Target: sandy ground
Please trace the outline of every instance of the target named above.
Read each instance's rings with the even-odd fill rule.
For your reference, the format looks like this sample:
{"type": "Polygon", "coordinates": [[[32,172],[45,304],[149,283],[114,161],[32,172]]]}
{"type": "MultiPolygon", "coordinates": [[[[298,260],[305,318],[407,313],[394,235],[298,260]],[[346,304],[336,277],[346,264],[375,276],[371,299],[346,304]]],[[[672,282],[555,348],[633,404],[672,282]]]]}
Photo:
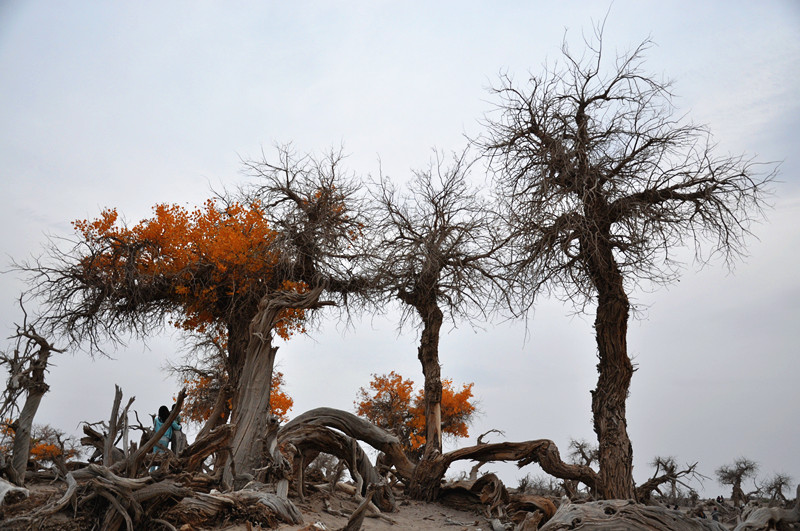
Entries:
{"type": "MultiPolygon", "coordinates": [[[[393,513],[386,513],[385,518],[365,517],[362,527],[363,531],[442,530],[458,531],[463,530],[490,530],[491,527],[487,519],[478,513],[456,510],[437,503],[427,503],[407,500],[401,497],[398,501],[398,510],[393,513]]],[[[277,528],[283,531],[296,531],[315,528],[308,525],[321,524],[325,527],[316,527],[316,529],[337,530],[345,526],[348,520],[347,516],[337,516],[324,511],[321,495],[316,495],[303,502],[294,500],[295,504],[303,514],[304,525],[283,525],[277,528]]],[[[331,509],[335,511],[340,510],[349,514],[355,507],[356,503],[342,496],[330,500],[331,509]]]]}
{"type": "MultiPolygon", "coordinates": [[[[459,531],[492,530],[489,522],[481,513],[458,510],[436,503],[427,503],[409,500],[401,495],[397,499],[397,511],[384,514],[382,518],[366,517],[362,525],[362,531],[440,530],[459,531]]],[[[306,496],[306,500],[302,502],[293,497],[292,501],[302,514],[304,523],[300,525],[281,524],[276,528],[283,531],[334,531],[342,528],[347,524],[348,516],[356,507],[357,502],[345,494],[339,492],[334,498],[318,492],[306,496]],[[324,496],[328,497],[330,512],[326,512],[323,501],[324,496]],[[341,515],[331,514],[340,511],[341,515]]],[[[27,499],[6,509],[0,517],[0,529],[3,528],[3,517],[23,515],[48,502],[61,496],[64,490],[64,484],[37,483],[29,486],[32,495],[27,499]]],[[[244,531],[268,529],[253,525],[215,523],[208,526],[176,526],[183,531],[244,531]]],[[[80,522],[75,520],[66,512],[62,512],[47,524],[44,529],[80,529],[84,528],[80,522]]]]}

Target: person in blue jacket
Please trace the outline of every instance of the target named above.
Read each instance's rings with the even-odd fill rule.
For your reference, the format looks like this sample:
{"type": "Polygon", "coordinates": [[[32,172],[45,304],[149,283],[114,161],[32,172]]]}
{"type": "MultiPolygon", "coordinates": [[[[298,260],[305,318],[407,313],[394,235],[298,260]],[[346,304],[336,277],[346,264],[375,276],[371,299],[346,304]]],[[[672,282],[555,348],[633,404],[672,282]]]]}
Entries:
{"type": "MultiPolygon", "coordinates": [[[[164,433],[154,447],[154,453],[158,453],[166,450],[169,446],[174,431],[181,431],[180,417],[178,417],[164,433]]],[[[159,409],[158,414],[154,421],[154,433],[158,432],[170,415],[170,410],[163,404],[159,409]]],[[[151,467],[150,472],[154,471],[157,467],[151,467]]]]}

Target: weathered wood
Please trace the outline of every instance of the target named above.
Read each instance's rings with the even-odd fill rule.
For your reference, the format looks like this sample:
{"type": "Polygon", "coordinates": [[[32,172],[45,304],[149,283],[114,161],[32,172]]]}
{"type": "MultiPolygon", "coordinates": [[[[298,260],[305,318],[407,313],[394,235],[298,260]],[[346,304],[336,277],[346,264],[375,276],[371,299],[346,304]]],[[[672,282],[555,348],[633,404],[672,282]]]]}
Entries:
{"type": "Polygon", "coordinates": [[[368,444],[386,455],[386,460],[394,466],[399,476],[405,480],[410,480],[414,473],[415,465],[407,457],[403,451],[399,439],[366,420],[346,411],[323,407],[308,411],[296,417],[280,429],[278,437],[279,443],[283,443],[286,434],[295,427],[302,424],[324,426],[336,429],[352,437],[368,444]]]}
{"type": "MultiPolygon", "coordinates": [[[[409,495],[417,499],[435,500],[438,495],[442,479],[451,464],[459,460],[471,460],[479,462],[502,461],[516,461],[519,468],[531,463],[538,463],[546,473],[560,478],[578,480],[592,488],[596,486],[598,479],[597,473],[588,466],[564,463],[556,445],[552,441],[544,439],[521,442],[508,442],[492,444],[482,444],[460,449],[427,459],[415,464],[410,461],[403,451],[398,439],[367,421],[347,412],[330,408],[316,408],[300,415],[285,425],[279,432],[279,442],[283,443],[298,425],[313,425],[326,426],[340,431],[351,437],[367,443],[385,454],[383,461],[395,467],[397,474],[407,486],[414,485],[417,490],[409,495]]],[[[300,441],[296,436],[290,441],[297,445],[300,441]]]]}
{"type": "Polygon", "coordinates": [[[29,497],[30,493],[26,488],[15,486],[15,485],[1,478],[0,479],[0,506],[14,504],[19,502],[29,497]]]}
{"type": "Polygon", "coordinates": [[[4,468],[8,478],[20,487],[24,487],[25,475],[30,453],[31,434],[34,418],[37,412],[43,396],[50,388],[45,381],[49,357],[53,352],[60,353],[64,351],[56,348],[46,339],[36,332],[34,325],[27,322],[27,315],[20,295],[19,304],[24,316],[23,325],[17,325],[14,337],[17,341],[16,348],[8,355],[0,353],[0,364],[5,365],[9,373],[5,394],[5,402],[2,406],[3,417],[12,417],[19,397],[25,392],[26,399],[13,425],[14,434],[11,461],[4,468]]]}
{"type": "Polygon", "coordinates": [[[110,416],[108,433],[104,441],[103,456],[103,466],[108,467],[114,464],[114,461],[111,449],[114,447],[117,431],[117,424],[119,413],[119,408],[121,404],[122,394],[122,390],[119,386],[115,384],[115,395],[110,416]]]}
{"type": "Polygon", "coordinates": [[[366,494],[354,512],[350,516],[346,525],[337,531],[360,531],[364,519],[369,509],[371,496],[375,486],[370,486],[367,490],[366,494]]]}
{"type": "Polygon", "coordinates": [[[599,531],[612,529],[620,531],[727,531],[727,528],[718,522],[708,519],[693,518],[681,512],[664,507],[640,505],[630,500],[606,500],[580,504],[564,503],[552,518],[539,531],[558,531],[565,530],[588,531],[599,531]]]}
{"type": "Polygon", "coordinates": [[[792,509],[775,508],[764,507],[755,509],[747,515],[745,521],[736,526],[735,531],[764,531],[774,529],[784,529],[787,524],[794,524],[800,522],[800,484],[798,484],[796,492],[795,504],[792,509]]]}
{"type": "Polygon", "coordinates": [[[506,508],[509,514],[513,515],[519,512],[533,512],[538,511],[542,513],[543,517],[543,523],[550,519],[556,513],[557,508],[551,499],[541,496],[522,494],[511,495],[511,500],[506,508]]]}
{"type": "MultiPolygon", "coordinates": [[[[279,435],[280,444],[284,444],[302,454],[311,451],[328,453],[335,456],[346,463],[353,478],[361,477],[362,485],[383,484],[382,479],[370,462],[368,457],[361,447],[355,443],[356,439],[330,429],[324,426],[314,425],[294,424],[281,431],[279,435]]],[[[387,484],[375,489],[371,500],[383,511],[392,512],[395,508],[395,500],[391,489],[387,484]]],[[[292,461],[297,464],[307,462],[296,458],[292,461]]],[[[359,495],[365,495],[365,490],[359,489],[359,495]]]]}
{"type": "MultiPolygon", "coordinates": [[[[106,450],[106,444],[107,436],[94,429],[90,425],[86,424],[83,427],[83,431],[85,436],[80,439],[81,445],[93,447],[97,451],[98,455],[103,455],[106,450]]],[[[125,458],[123,451],[112,445],[109,450],[113,455],[112,461],[115,463],[120,461],[125,458]]]]}
{"type": "Polygon", "coordinates": [[[236,425],[227,424],[218,427],[212,430],[202,437],[198,437],[193,444],[189,445],[181,454],[179,468],[184,471],[189,472],[195,472],[201,467],[206,458],[215,453],[220,452],[226,448],[236,428],[236,425]]]}
{"type": "Polygon", "coordinates": [[[205,525],[231,512],[247,515],[271,527],[275,526],[279,520],[293,525],[302,523],[302,515],[289,500],[280,498],[276,495],[244,489],[230,493],[220,494],[209,494],[197,493],[190,497],[184,498],[165,514],[167,518],[184,523],[195,525],[205,525]]]}

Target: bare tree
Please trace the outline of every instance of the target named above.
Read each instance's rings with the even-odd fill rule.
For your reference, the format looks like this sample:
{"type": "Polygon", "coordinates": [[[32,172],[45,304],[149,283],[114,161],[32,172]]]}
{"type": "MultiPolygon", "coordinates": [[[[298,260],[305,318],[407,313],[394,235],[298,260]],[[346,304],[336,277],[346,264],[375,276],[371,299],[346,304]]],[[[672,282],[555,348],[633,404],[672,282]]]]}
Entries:
{"type": "Polygon", "coordinates": [[[572,302],[583,312],[596,305],[595,329],[598,351],[598,385],[592,393],[593,426],[599,440],[599,495],[604,498],[633,498],[632,447],[627,431],[626,400],[634,369],[627,351],[627,327],[631,306],[628,294],[641,283],[668,283],[677,277],[676,249],[691,241],[700,262],[720,254],[729,264],[741,254],[752,222],[762,217],[766,187],[774,175],[774,167],[763,168],[750,158],[718,155],[705,128],[683,121],[671,103],[670,83],[649,75],[642,68],[643,58],[651,43],[648,39],[628,53],[609,57],[603,46],[602,26],[598,26],[584,53],[576,54],[562,45],[563,64],[531,76],[527,86],[520,86],[506,75],[494,92],[499,100],[496,113],[487,116],[487,133],[477,141],[484,149],[493,173],[501,212],[514,237],[506,257],[515,312],[526,312],[537,295],[555,295],[572,302]]]}
{"type": "MultiPolygon", "coordinates": [[[[378,255],[373,278],[386,297],[398,299],[404,306],[403,321],[416,317],[422,328],[418,353],[424,377],[424,393],[426,428],[426,440],[423,460],[435,457],[442,452],[442,421],[441,412],[442,386],[439,353],[440,331],[446,316],[453,320],[485,314],[492,275],[490,261],[500,244],[493,230],[493,223],[489,208],[467,181],[470,165],[466,152],[454,156],[449,166],[437,151],[434,160],[426,170],[416,171],[406,193],[399,192],[387,178],[382,179],[373,195],[379,209],[375,228],[379,237],[376,243],[378,255]]],[[[438,485],[428,483],[429,475],[424,484],[415,482],[409,488],[410,494],[416,498],[431,499],[438,485]]]]}
{"type": "Polygon", "coordinates": [[[674,457],[666,457],[656,456],[651,463],[654,468],[653,476],[636,489],[637,493],[637,499],[645,503],[649,501],[653,492],[657,492],[671,503],[676,503],[680,492],[678,485],[680,485],[692,491],[692,486],[687,484],[685,478],[698,479],[705,478],[696,470],[697,463],[689,464],[683,469],[679,469],[676,461],[674,457]],[[661,491],[661,485],[669,485],[670,490],[667,494],[661,491]]]}
{"type": "Polygon", "coordinates": [[[591,466],[597,462],[598,458],[598,450],[597,446],[590,443],[588,441],[571,439],[569,446],[570,451],[569,456],[572,463],[579,464],[586,466],[591,466]]]}
{"type": "Polygon", "coordinates": [[[723,485],[732,485],[732,503],[737,507],[747,502],[747,497],[742,488],[742,481],[748,478],[754,477],[758,470],[758,464],[755,462],[743,457],[738,457],[732,464],[719,467],[715,472],[718,482],[723,485]]]}
{"type": "Polygon", "coordinates": [[[42,398],[49,388],[45,380],[50,355],[64,351],[53,346],[50,341],[38,333],[34,323],[29,323],[27,314],[20,298],[20,307],[23,313],[23,324],[16,326],[16,331],[12,338],[16,341],[12,351],[0,353],[0,363],[8,372],[8,378],[0,407],[0,419],[14,419],[8,427],[13,431],[13,446],[11,460],[5,467],[5,473],[14,484],[24,486],[25,472],[29,457],[33,422],[42,398]],[[24,395],[25,399],[21,409],[19,402],[24,395]]]}
{"type": "Polygon", "coordinates": [[[760,488],[765,495],[770,497],[770,502],[780,502],[784,503],[788,501],[784,494],[784,491],[791,488],[792,479],[789,475],[782,473],[777,473],[763,483],[760,488]]]}

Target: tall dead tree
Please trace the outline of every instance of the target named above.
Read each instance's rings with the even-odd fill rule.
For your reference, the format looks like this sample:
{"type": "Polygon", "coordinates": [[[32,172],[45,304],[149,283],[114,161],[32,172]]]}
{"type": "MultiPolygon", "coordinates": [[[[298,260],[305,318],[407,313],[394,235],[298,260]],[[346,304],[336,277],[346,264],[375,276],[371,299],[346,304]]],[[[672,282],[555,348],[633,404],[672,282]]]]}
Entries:
{"type": "MultiPolygon", "coordinates": [[[[417,318],[422,328],[418,353],[424,377],[424,392],[426,437],[423,462],[442,452],[442,425],[441,410],[442,386],[439,350],[440,330],[445,319],[472,318],[486,313],[488,288],[492,277],[490,260],[500,245],[495,235],[489,209],[467,182],[470,166],[465,152],[454,157],[449,166],[437,151],[435,159],[425,171],[415,171],[406,193],[399,192],[387,178],[382,179],[373,194],[379,210],[375,224],[377,257],[374,278],[386,297],[399,299],[404,309],[403,320],[417,318]]],[[[408,487],[411,496],[424,499],[432,499],[430,490],[435,488],[423,467],[418,467],[419,478],[408,487]]]]}
{"type": "Polygon", "coordinates": [[[28,323],[28,316],[20,300],[20,305],[24,316],[22,325],[17,325],[15,334],[11,337],[15,340],[14,348],[9,352],[0,352],[0,365],[8,371],[8,378],[2,398],[3,402],[0,406],[0,419],[14,419],[9,426],[13,432],[13,445],[10,463],[6,463],[4,471],[11,481],[20,486],[24,486],[25,474],[30,454],[31,434],[34,420],[43,396],[50,389],[45,381],[50,355],[64,351],[53,346],[50,341],[38,333],[33,323],[28,323]],[[19,403],[24,395],[24,404],[20,407],[19,403]]]}
{"type": "Polygon", "coordinates": [[[699,262],[720,255],[729,263],[741,254],[752,222],[762,217],[766,187],[774,175],[775,167],[759,165],[750,158],[718,155],[705,128],[683,121],[672,106],[670,84],[644,72],[643,58],[651,43],[648,39],[628,53],[609,55],[603,47],[602,25],[597,27],[584,52],[575,54],[562,45],[562,63],[532,76],[524,87],[505,76],[494,92],[499,101],[496,112],[486,117],[487,132],[478,141],[488,159],[504,221],[514,238],[505,257],[516,311],[521,313],[532,306],[536,295],[556,295],[575,304],[582,312],[594,307],[599,379],[592,393],[593,424],[599,443],[599,495],[604,498],[635,498],[631,445],[627,430],[626,401],[634,369],[627,351],[627,327],[631,306],[628,294],[641,283],[667,283],[677,277],[676,248],[693,243],[699,262]]]}

